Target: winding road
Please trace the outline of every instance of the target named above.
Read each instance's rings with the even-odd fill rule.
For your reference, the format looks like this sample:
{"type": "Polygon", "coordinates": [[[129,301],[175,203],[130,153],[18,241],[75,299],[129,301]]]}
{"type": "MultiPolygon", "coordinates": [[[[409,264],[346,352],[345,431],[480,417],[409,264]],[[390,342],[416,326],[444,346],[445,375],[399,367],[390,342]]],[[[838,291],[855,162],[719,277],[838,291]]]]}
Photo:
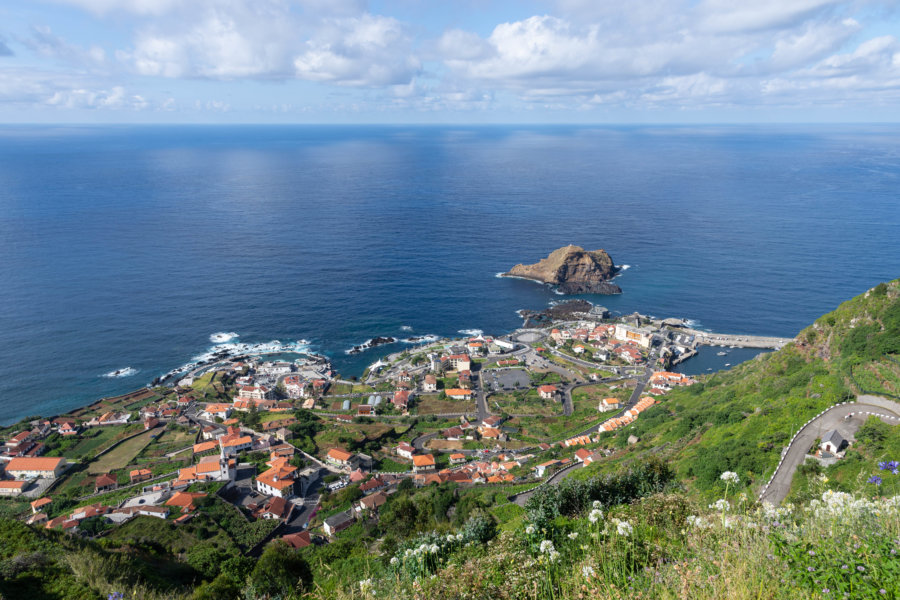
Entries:
{"type": "Polygon", "coordinates": [[[883,422],[893,425],[900,423],[900,403],[871,395],[861,395],[853,402],[837,405],[827,410],[803,426],[790,443],[769,483],[763,487],[759,497],[760,501],[772,504],[778,504],[784,500],[789,493],[793,476],[799,466],[803,463],[808,452],[817,439],[821,438],[823,434],[832,429],[836,429],[845,437],[852,437],[863,423],[871,416],[880,417],[883,422]]]}

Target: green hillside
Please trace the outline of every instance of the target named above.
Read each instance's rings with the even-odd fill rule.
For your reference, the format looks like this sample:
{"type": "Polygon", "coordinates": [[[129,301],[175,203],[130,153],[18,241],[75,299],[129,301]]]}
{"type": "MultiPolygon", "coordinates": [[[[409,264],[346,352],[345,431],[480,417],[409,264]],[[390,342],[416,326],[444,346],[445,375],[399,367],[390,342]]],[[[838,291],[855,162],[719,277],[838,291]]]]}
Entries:
{"type": "Polygon", "coordinates": [[[643,451],[652,450],[669,459],[681,481],[704,494],[717,488],[719,475],[726,470],[738,473],[744,486],[757,487],[765,482],[777,465],[781,451],[798,427],[822,410],[836,403],[851,400],[859,393],[874,393],[900,396],[900,279],[886,284],[880,284],[868,292],[844,303],[799,333],[797,341],[776,352],[762,355],[728,371],[708,376],[693,386],[673,391],[659,404],[649,409],[631,426],[611,435],[610,443],[624,449],[631,434],[641,439],[626,456],[626,461],[643,451]]]}

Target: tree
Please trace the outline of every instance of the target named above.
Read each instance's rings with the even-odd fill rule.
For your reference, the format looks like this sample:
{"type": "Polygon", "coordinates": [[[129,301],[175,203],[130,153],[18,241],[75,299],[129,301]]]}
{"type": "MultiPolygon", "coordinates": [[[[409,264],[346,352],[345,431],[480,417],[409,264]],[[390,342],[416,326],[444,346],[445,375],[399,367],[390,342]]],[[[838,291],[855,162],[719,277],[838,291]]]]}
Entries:
{"type": "Polygon", "coordinates": [[[240,585],[236,583],[228,576],[222,574],[217,577],[213,581],[208,583],[204,582],[195,589],[190,600],[221,600],[237,598],[240,591],[240,585]]]}
{"type": "Polygon", "coordinates": [[[249,578],[249,587],[253,597],[270,597],[275,596],[292,597],[308,589],[313,579],[312,572],[308,564],[299,551],[290,547],[282,541],[276,541],[267,547],[257,562],[249,578]]]}
{"type": "Polygon", "coordinates": [[[419,514],[417,507],[408,496],[404,495],[386,504],[382,509],[382,513],[380,519],[380,524],[383,530],[387,531],[391,531],[401,537],[407,537],[415,532],[419,514]]]}
{"type": "Polygon", "coordinates": [[[257,405],[252,402],[249,408],[244,419],[244,423],[251,428],[257,428],[260,424],[261,420],[258,409],[257,405]]]}

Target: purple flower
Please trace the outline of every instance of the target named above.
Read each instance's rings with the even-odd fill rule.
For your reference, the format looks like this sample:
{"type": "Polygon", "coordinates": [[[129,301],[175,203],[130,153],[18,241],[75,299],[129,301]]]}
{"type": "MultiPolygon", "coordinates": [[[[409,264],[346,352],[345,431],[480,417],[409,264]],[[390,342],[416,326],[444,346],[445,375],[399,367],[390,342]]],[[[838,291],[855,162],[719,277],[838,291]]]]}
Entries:
{"type": "Polygon", "coordinates": [[[882,478],[876,475],[873,475],[868,479],[868,483],[871,483],[877,486],[881,485],[882,481],[882,478]]]}
{"type": "Polygon", "coordinates": [[[828,588],[824,588],[822,591],[823,594],[830,594],[830,589],[828,588]]]}
{"type": "Polygon", "coordinates": [[[861,566],[857,566],[857,570],[860,572],[861,572],[865,571],[865,567],[861,566]]]}
{"type": "Polygon", "coordinates": [[[114,592],[108,595],[108,600],[123,600],[124,596],[123,593],[119,592],[114,592]]]}
{"type": "Polygon", "coordinates": [[[815,556],[816,554],[817,553],[813,550],[809,550],[808,553],[811,556],[815,556]]]}
{"type": "Polygon", "coordinates": [[[807,571],[809,572],[813,572],[815,570],[814,567],[810,566],[811,567],[807,567],[807,571]]]}
{"type": "Polygon", "coordinates": [[[878,463],[879,470],[885,470],[890,471],[896,474],[900,465],[896,460],[890,461],[883,461],[878,463]]]}

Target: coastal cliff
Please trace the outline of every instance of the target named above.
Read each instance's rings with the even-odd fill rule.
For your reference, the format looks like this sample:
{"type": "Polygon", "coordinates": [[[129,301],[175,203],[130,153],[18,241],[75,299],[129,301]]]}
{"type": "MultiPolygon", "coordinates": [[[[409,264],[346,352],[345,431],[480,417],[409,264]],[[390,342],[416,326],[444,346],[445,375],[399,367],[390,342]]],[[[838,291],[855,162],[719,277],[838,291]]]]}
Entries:
{"type": "Polygon", "coordinates": [[[609,295],[622,293],[621,287],[609,282],[619,271],[612,259],[605,250],[587,251],[578,246],[570,245],[554,251],[546,258],[532,265],[518,264],[502,276],[526,278],[552,285],[565,294],[583,294],[588,293],[609,295]]]}

